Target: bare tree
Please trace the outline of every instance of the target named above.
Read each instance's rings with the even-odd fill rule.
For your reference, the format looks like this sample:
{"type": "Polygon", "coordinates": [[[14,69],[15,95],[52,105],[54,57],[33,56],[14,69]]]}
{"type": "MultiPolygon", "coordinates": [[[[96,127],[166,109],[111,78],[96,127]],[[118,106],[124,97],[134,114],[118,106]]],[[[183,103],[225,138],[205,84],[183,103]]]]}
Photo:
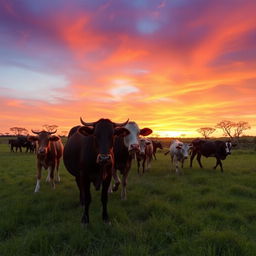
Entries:
{"type": "Polygon", "coordinates": [[[51,132],[52,132],[58,128],[58,125],[53,125],[45,124],[42,126],[46,131],[51,132]]]}
{"type": "Polygon", "coordinates": [[[235,139],[234,138],[238,140],[241,135],[242,135],[244,131],[251,128],[248,122],[242,121],[236,122],[238,123],[227,120],[223,120],[225,121],[222,121],[216,125],[217,128],[221,128],[223,130],[224,136],[227,136],[231,138],[231,139],[235,139]]]}
{"type": "Polygon", "coordinates": [[[10,130],[11,131],[16,135],[28,134],[28,130],[24,128],[20,127],[11,127],[10,130]]]}
{"type": "Polygon", "coordinates": [[[235,136],[238,140],[239,138],[245,130],[250,129],[251,129],[251,127],[248,122],[243,121],[239,121],[241,122],[236,123],[235,131],[234,134],[234,138],[235,136]]]}
{"type": "Polygon", "coordinates": [[[202,134],[202,137],[203,135],[205,139],[209,138],[210,135],[214,132],[215,132],[216,129],[215,128],[207,127],[203,127],[198,129],[197,128],[197,132],[201,134],[202,134]]]}
{"type": "Polygon", "coordinates": [[[234,133],[233,130],[236,124],[233,122],[228,120],[224,120],[222,121],[218,123],[217,122],[216,128],[219,128],[223,130],[223,135],[231,138],[232,140],[233,138],[232,132],[233,133],[234,133]]]}

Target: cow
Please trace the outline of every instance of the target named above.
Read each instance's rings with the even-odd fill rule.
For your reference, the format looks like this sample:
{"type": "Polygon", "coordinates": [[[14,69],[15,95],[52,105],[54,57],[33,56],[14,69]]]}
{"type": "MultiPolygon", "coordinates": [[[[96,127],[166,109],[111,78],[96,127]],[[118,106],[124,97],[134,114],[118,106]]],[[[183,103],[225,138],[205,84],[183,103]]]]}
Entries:
{"type": "Polygon", "coordinates": [[[170,153],[171,159],[171,166],[175,166],[176,174],[178,174],[180,173],[178,165],[178,162],[182,163],[181,164],[181,168],[183,168],[185,159],[187,159],[189,154],[190,145],[186,143],[184,143],[178,140],[174,140],[171,144],[168,151],[164,154],[166,155],[169,153],[170,153]]]}
{"type": "Polygon", "coordinates": [[[154,141],[152,141],[153,145],[153,156],[155,160],[157,160],[156,155],[157,148],[162,149],[163,149],[161,142],[157,141],[152,140],[154,141]]]}
{"type": "Polygon", "coordinates": [[[119,186],[121,182],[119,176],[118,178],[117,170],[119,170],[122,176],[122,182],[121,199],[124,200],[127,198],[126,188],[127,184],[128,174],[131,168],[132,160],[136,157],[136,152],[140,152],[140,147],[138,139],[140,135],[146,136],[152,133],[152,129],[146,128],[140,129],[136,122],[130,121],[124,126],[130,133],[126,136],[116,136],[114,142],[114,156],[115,160],[113,172],[114,183],[113,187],[113,191],[117,191],[119,186]]]}
{"type": "Polygon", "coordinates": [[[22,146],[21,142],[17,139],[9,139],[8,143],[10,146],[10,151],[13,152],[14,152],[14,148],[15,148],[15,152],[19,151],[18,150],[18,148],[21,153],[22,151],[22,146]]]}
{"type": "Polygon", "coordinates": [[[215,157],[216,159],[216,164],[214,167],[215,170],[219,164],[220,166],[221,172],[223,172],[223,168],[221,160],[225,160],[227,156],[231,154],[232,143],[229,141],[226,142],[218,140],[214,141],[211,141],[199,139],[196,139],[192,141],[192,151],[190,159],[190,167],[192,167],[193,160],[196,155],[197,155],[197,160],[199,164],[200,167],[203,168],[201,161],[201,156],[210,157],[215,157]]]}
{"type": "Polygon", "coordinates": [[[136,153],[137,164],[138,170],[138,174],[140,174],[140,170],[141,160],[142,162],[142,173],[143,175],[146,169],[147,171],[150,167],[150,166],[153,156],[153,144],[151,140],[143,138],[139,138],[140,151],[136,153]]]}
{"type": "Polygon", "coordinates": [[[54,177],[54,175],[58,183],[59,182],[60,182],[59,172],[58,172],[60,160],[63,154],[63,145],[59,136],[54,135],[52,135],[58,131],[56,130],[52,132],[43,131],[45,130],[39,132],[35,131],[32,130],[33,133],[37,135],[38,136],[29,136],[29,140],[33,142],[37,141],[38,145],[37,156],[36,154],[37,160],[37,177],[36,186],[34,192],[39,192],[40,188],[41,175],[42,167],[45,169],[48,169],[48,174],[46,180],[46,182],[50,182],[52,186],[52,188],[55,188],[55,184],[54,177]]]}
{"type": "Polygon", "coordinates": [[[63,155],[64,164],[68,172],[75,177],[80,194],[80,202],[84,207],[84,212],[81,220],[82,224],[89,224],[89,208],[91,200],[90,185],[93,184],[96,190],[99,190],[102,185],[101,196],[101,200],[103,208],[102,215],[103,222],[109,223],[109,218],[107,209],[108,195],[108,190],[111,180],[114,161],[113,152],[113,142],[115,134],[121,137],[126,135],[130,132],[124,128],[128,121],[121,123],[115,123],[108,119],[99,119],[98,121],[89,123],[85,122],[80,118],[82,126],[76,126],[71,129],[68,135],[68,139],[64,148],[64,157],[63,155]]]}
{"type": "Polygon", "coordinates": [[[26,153],[30,152],[33,153],[35,152],[36,147],[36,143],[35,141],[31,141],[27,138],[30,138],[27,136],[18,136],[17,139],[21,145],[22,147],[26,148],[26,153]]]}

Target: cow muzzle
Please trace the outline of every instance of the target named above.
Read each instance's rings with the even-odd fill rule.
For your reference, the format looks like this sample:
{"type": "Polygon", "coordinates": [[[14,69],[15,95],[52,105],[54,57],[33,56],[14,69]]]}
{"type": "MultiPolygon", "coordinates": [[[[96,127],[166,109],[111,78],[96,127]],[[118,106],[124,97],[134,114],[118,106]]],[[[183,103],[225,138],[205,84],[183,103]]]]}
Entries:
{"type": "Polygon", "coordinates": [[[138,152],[140,152],[140,148],[139,144],[131,144],[129,149],[129,153],[132,154],[138,152]]]}
{"type": "Polygon", "coordinates": [[[43,156],[45,156],[47,152],[46,148],[39,148],[38,151],[38,155],[43,156]]]}
{"type": "Polygon", "coordinates": [[[112,155],[110,154],[98,154],[96,162],[101,165],[103,164],[112,163],[112,155]]]}

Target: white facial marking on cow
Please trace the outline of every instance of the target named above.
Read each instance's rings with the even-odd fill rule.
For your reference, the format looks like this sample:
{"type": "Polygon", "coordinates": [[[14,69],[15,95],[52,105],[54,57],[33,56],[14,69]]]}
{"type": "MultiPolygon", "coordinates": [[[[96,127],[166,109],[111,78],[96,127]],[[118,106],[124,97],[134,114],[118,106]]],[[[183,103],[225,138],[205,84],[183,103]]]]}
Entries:
{"type": "Polygon", "coordinates": [[[135,122],[128,122],[125,126],[125,128],[129,130],[130,134],[124,137],[124,143],[126,147],[127,147],[129,151],[133,148],[131,147],[138,147],[139,149],[139,143],[138,138],[140,130],[138,126],[135,122]]]}
{"type": "Polygon", "coordinates": [[[231,143],[230,142],[226,142],[225,145],[225,150],[227,154],[230,154],[231,147],[231,143]]]}

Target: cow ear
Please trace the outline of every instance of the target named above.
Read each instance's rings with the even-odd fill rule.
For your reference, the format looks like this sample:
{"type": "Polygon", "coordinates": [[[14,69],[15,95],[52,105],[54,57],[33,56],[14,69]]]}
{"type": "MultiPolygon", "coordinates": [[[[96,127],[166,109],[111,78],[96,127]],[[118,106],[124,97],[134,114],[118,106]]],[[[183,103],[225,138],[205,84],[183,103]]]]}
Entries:
{"type": "Polygon", "coordinates": [[[130,131],[127,129],[123,127],[117,127],[119,128],[115,128],[114,133],[114,135],[121,136],[125,137],[126,136],[130,134],[130,131]]]}
{"type": "Polygon", "coordinates": [[[144,128],[140,130],[140,135],[145,136],[147,136],[153,132],[150,128],[144,128]]]}
{"type": "Polygon", "coordinates": [[[28,139],[30,141],[37,141],[38,139],[38,137],[36,136],[29,136],[28,139]]]}
{"type": "Polygon", "coordinates": [[[94,128],[92,127],[87,126],[83,126],[79,128],[78,131],[79,133],[85,136],[87,136],[93,134],[94,130],[94,128]]]}
{"type": "Polygon", "coordinates": [[[50,136],[49,140],[52,141],[58,141],[60,138],[58,136],[52,135],[54,136],[50,136]]]}

